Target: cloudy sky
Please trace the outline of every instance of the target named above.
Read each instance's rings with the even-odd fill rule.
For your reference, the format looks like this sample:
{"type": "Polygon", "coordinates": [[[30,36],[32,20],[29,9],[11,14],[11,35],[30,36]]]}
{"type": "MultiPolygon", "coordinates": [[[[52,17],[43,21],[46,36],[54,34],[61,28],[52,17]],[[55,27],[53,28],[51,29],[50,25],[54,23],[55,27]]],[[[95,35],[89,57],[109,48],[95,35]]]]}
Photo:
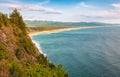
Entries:
{"type": "Polygon", "coordinates": [[[54,21],[71,22],[99,22],[116,23],[120,23],[120,0],[0,0],[0,12],[6,13],[9,14],[12,10],[16,8],[20,11],[23,16],[24,20],[41,20],[54,21]]]}

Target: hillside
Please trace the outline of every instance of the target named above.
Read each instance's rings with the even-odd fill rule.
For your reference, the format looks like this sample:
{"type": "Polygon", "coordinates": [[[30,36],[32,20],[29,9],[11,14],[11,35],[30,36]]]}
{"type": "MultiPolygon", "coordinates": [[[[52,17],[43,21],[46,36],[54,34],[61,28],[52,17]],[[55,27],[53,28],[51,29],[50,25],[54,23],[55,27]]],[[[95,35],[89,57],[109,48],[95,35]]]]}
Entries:
{"type": "Polygon", "coordinates": [[[0,77],[68,77],[68,73],[63,70],[62,65],[60,65],[56,66],[48,61],[47,57],[44,57],[35,46],[32,42],[32,41],[28,35],[26,30],[26,26],[24,22],[22,17],[16,9],[9,15],[9,16],[5,14],[0,13],[0,77]]]}
{"type": "Polygon", "coordinates": [[[76,26],[108,26],[106,25],[110,26],[115,25],[119,25],[117,24],[110,24],[106,23],[94,22],[62,22],[48,21],[39,21],[35,20],[31,21],[27,20],[25,22],[28,27],[31,26],[66,26],[64,27],[70,26],[68,27],[73,26],[71,27],[76,26]]]}

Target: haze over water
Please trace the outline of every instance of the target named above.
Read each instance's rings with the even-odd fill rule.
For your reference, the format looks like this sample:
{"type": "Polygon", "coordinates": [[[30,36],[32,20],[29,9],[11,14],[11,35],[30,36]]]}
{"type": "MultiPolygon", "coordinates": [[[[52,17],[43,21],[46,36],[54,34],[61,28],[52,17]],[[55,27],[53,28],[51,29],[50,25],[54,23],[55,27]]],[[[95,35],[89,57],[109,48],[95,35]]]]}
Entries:
{"type": "Polygon", "coordinates": [[[115,25],[114,26],[94,28],[83,29],[67,31],[57,33],[45,34],[38,35],[34,36],[32,36],[32,40],[36,41],[39,45],[40,44],[42,50],[47,56],[49,60],[57,65],[58,64],[62,64],[64,68],[68,71],[69,75],[69,77],[120,77],[120,27],[115,25]]]}

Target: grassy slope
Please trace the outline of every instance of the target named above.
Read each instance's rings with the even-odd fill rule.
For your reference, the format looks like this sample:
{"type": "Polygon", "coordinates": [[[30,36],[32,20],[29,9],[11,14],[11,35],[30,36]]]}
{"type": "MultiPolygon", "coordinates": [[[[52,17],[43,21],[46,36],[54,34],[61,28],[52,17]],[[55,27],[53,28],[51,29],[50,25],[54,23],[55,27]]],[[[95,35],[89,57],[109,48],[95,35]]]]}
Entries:
{"type": "Polygon", "coordinates": [[[34,45],[29,37],[26,32],[26,28],[23,26],[25,26],[23,20],[22,20],[20,15],[19,14],[15,9],[9,18],[5,15],[4,14],[0,14],[0,77],[68,77],[68,75],[63,69],[61,65],[56,66],[49,62],[46,57],[43,56],[34,45]],[[12,16],[13,14],[13,18],[12,16]]]}

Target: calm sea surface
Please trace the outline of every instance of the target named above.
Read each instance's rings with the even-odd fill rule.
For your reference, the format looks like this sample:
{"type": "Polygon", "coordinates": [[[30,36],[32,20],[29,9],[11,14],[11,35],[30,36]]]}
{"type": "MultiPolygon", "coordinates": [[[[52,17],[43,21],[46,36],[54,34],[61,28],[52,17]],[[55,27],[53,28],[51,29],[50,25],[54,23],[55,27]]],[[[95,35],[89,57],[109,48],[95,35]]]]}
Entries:
{"type": "Polygon", "coordinates": [[[116,26],[112,27],[105,27],[95,28],[83,29],[67,31],[57,33],[45,34],[38,35],[34,36],[31,36],[32,40],[36,41],[38,46],[41,47],[42,52],[45,53],[50,61],[57,65],[58,64],[62,64],[64,68],[68,71],[69,75],[69,77],[120,77],[120,27],[116,26]]]}

